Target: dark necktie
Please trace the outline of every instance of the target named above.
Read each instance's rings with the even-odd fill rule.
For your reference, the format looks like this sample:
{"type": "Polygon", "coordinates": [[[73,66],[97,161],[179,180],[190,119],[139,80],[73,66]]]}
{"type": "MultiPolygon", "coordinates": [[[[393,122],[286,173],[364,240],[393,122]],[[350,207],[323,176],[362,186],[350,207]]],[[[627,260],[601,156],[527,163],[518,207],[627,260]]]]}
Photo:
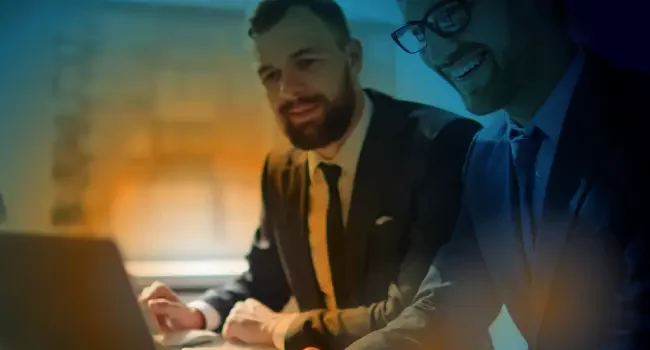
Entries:
{"type": "Polygon", "coordinates": [[[510,140],[513,150],[514,162],[517,178],[521,222],[522,238],[525,250],[528,256],[533,252],[535,240],[535,225],[534,221],[532,197],[535,178],[535,166],[537,157],[543,138],[543,134],[538,128],[534,128],[531,133],[525,133],[524,130],[517,128],[511,128],[510,140]]]}
{"type": "Polygon", "coordinates": [[[345,268],[345,253],[344,230],[341,201],[338,185],[342,170],[340,166],[320,162],[319,166],[323,173],[329,189],[329,197],[326,222],[328,254],[334,292],[338,307],[344,302],[346,293],[347,293],[345,268]]]}

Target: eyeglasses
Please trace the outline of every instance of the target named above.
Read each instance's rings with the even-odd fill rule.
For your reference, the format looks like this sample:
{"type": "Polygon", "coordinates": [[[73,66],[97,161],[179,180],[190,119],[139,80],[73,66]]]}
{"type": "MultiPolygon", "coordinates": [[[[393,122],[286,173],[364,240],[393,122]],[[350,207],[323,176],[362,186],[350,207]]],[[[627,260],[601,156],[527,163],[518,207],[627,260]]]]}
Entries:
{"type": "Polygon", "coordinates": [[[418,53],[424,49],[427,45],[425,34],[427,29],[433,32],[443,38],[449,38],[463,31],[471,21],[470,6],[466,0],[446,0],[437,4],[427,11],[422,20],[416,21],[409,21],[404,25],[396,30],[391,35],[392,39],[405,51],[410,54],[418,53]]]}

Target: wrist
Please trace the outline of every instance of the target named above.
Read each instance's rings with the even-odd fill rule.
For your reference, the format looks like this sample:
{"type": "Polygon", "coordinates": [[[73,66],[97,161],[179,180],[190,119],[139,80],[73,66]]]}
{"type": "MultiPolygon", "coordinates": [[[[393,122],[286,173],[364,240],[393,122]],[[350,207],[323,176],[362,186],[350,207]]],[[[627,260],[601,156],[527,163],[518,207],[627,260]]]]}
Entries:
{"type": "Polygon", "coordinates": [[[193,329],[206,329],[206,320],[205,316],[202,311],[196,308],[190,308],[190,311],[193,317],[193,329]]]}

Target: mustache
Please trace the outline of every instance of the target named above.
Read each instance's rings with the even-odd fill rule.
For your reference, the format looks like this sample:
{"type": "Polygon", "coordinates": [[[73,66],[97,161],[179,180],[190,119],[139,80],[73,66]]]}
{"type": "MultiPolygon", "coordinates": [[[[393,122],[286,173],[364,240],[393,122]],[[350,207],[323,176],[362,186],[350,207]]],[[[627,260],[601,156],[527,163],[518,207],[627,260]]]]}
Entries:
{"type": "Polygon", "coordinates": [[[436,68],[440,70],[448,68],[454,65],[458,61],[467,55],[471,54],[485,48],[482,45],[470,43],[462,43],[455,51],[448,55],[443,63],[436,66],[436,68]]]}
{"type": "Polygon", "coordinates": [[[283,115],[288,115],[289,111],[297,106],[304,104],[324,104],[328,102],[327,98],[321,95],[314,95],[308,96],[299,97],[293,100],[283,103],[279,108],[279,112],[283,115]]]}

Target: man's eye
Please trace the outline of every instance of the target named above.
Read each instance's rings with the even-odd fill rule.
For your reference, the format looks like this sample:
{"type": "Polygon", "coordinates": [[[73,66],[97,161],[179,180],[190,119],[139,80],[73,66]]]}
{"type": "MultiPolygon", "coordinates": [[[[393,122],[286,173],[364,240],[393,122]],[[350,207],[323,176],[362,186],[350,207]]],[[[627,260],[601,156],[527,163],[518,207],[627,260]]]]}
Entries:
{"type": "Polygon", "coordinates": [[[302,69],[306,69],[312,66],[317,60],[315,59],[301,59],[297,61],[297,64],[298,68],[302,69]]]}
{"type": "Polygon", "coordinates": [[[410,29],[411,33],[417,38],[420,39],[424,37],[424,32],[422,28],[418,26],[414,26],[414,27],[410,29]]]}
{"type": "Polygon", "coordinates": [[[467,19],[465,11],[463,11],[463,7],[457,3],[451,3],[441,8],[433,14],[434,20],[437,24],[442,30],[454,30],[461,26],[467,19]]]}
{"type": "Polygon", "coordinates": [[[274,71],[266,74],[262,77],[262,81],[266,83],[269,82],[273,82],[278,81],[280,77],[280,73],[278,71],[274,71]]]}

